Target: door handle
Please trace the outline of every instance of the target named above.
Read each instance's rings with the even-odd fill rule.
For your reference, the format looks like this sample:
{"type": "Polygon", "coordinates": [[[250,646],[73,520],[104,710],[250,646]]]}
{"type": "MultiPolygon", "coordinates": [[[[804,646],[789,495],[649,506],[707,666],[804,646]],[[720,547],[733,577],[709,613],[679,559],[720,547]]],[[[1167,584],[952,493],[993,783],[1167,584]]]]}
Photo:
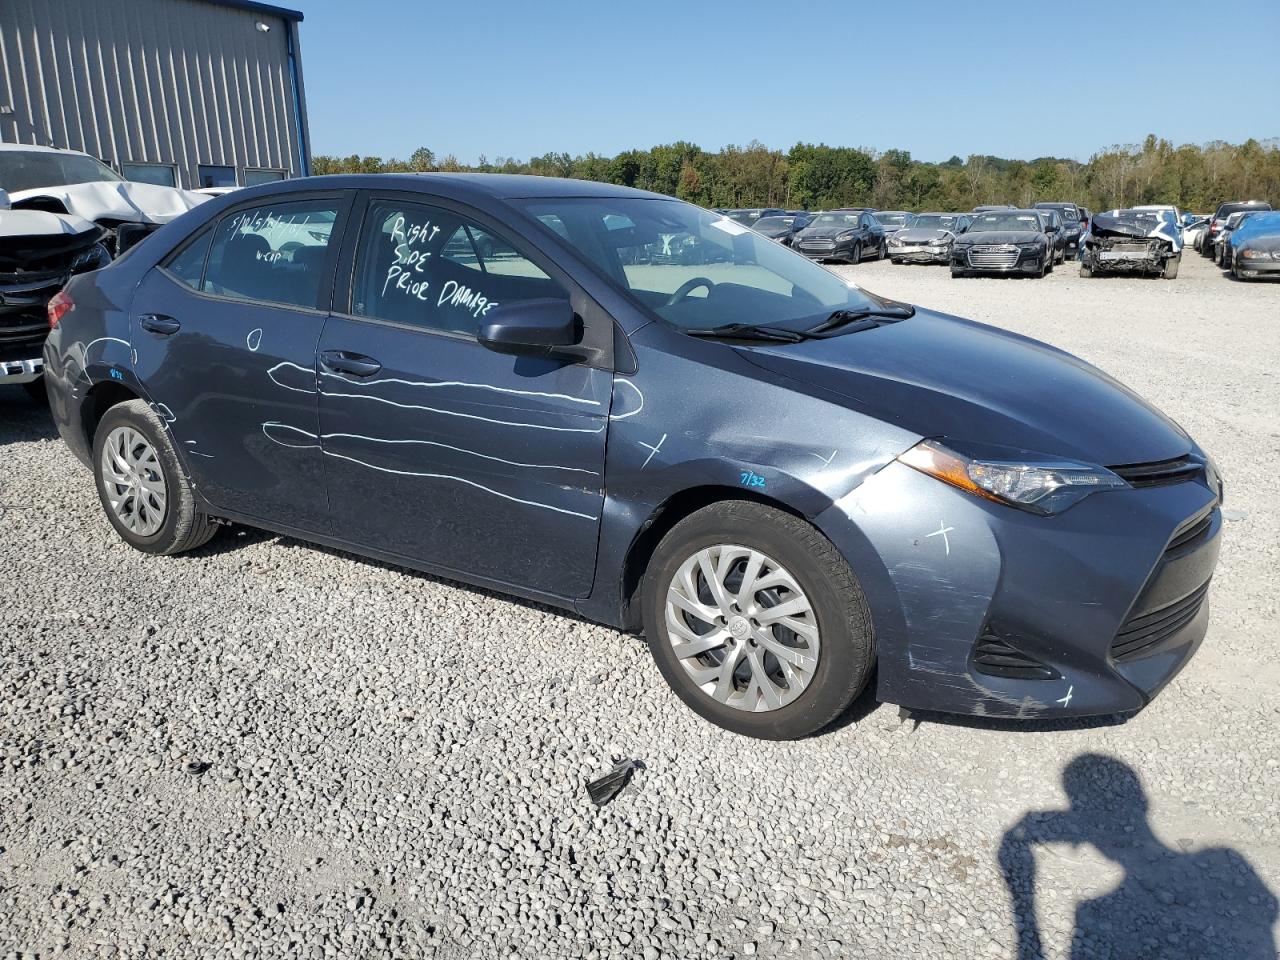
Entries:
{"type": "Polygon", "coordinates": [[[180,322],[170,316],[155,314],[146,314],[139,317],[139,324],[143,329],[162,336],[167,336],[177,332],[180,328],[180,322]]]}
{"type": "Polygon", "coordinates": [[[358,377],[368,377],[377,373],[381,368],[380,362],[369,357],[344,351],[329,350],[321,352],[320,359],[322,365],[330,370],[347,374],[358,377]]]}

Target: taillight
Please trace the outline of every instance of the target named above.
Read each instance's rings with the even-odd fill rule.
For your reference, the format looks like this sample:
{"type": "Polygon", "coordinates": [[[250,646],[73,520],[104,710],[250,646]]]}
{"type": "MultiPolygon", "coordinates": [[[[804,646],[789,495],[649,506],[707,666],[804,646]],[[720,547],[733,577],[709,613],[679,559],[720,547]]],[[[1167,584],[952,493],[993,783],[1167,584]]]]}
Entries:
{"type": "Polygon", "coordinates": [[[50,328],[55,327],[64,315],[73,310],[75,305],[73,300],[65,290],[61,290],[50,299],[47,305],[47,314],[50,328]]]}

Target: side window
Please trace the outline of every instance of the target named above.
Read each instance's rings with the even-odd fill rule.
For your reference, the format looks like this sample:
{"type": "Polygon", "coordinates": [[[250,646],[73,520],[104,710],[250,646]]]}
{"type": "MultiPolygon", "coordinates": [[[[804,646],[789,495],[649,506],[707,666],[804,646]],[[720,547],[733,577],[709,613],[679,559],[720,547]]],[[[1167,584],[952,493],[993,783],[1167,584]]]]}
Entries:
{"type": "Polygon", "coordinates": [[[337,214],[338,200],[313,200],[270,204],[226,214],[214,232],[201,290],[212,294],[316,309],[327,249],[337,214]]]}
{"type": "Polygon", "coordinates": [[[362,229],[352,296],[352,314],[444,331],[476,335],[482,318],[500,303],[547,297],[568,299],[569,292],[504,239],[453,211],[422,204],[377,200],[371,204],[362,229]]]}
{"type": "Polygon", "coordinates": [[[207,227],[194,239],[169,256],[161,265],[166,270],[177,280],[194,290],[200,289],[205,262],[213,231],[212,227],[207,227]]]}

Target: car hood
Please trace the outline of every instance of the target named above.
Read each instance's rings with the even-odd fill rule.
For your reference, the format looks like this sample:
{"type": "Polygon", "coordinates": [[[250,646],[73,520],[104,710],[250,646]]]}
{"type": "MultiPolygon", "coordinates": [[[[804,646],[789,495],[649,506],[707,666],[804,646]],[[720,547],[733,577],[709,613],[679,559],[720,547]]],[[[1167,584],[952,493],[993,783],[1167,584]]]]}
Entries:
{"type": "Polygon", "coordinates": [[[1190,438],[1172,421],[1125,386],[1079,358],[1035,340],[956,317],[920,310],[908,320],[850,334],[789,344],[771,344],[738,348],[747,360],[771,373],[818,386],[848,399],[856,409],[923,436],[994,444],[1107,465],[1149,462],[1181,456],[1191,449],[1190,438]]]}
{"type": "Polygon", "coordinates": [[[896,232],[896,236],[901,240],[908,241],[929,241],[941,239],[951,236],[953,232],[942,229],[917,228],[905,228],[896,232]]]}
{"type": "Polygon", "coordinates": [[[830,239],[847,232],[852,232],[860,229],[855,225],[850,226],[834,227],[808,227],[803,229],[797,233],[797,237],[802,239],[815,238],[830,239]]]}
{"type": "Polygon", "coordinates": [[[1158,221],[1153,224],[1136,222],[1133,220],[1106,214],[1097,214],[1091,223],[1090,232],[1093,236],[1097,236],[1164,239],[1172,242],[1176,241],[1174,227],[1164,221],[1158,221]]]}
{"type": "Polygon", "coordinates": [[[72,237],[100,230],[93,222],[77,215],[51,213],[38,210],[23,210],[0,210],[0,239],[12,239],[32,237],[72,237]]]}
{"type": "Polygon", "coordinates": [[[211,198],[207,195],[159,185],[121,181],[117,182],[93,182],[59,186],[35,188],[10,194],[10,204],[15,207],[35,198],[48,198],[57,201],[68,213],[94,221],[112,221],[163,224],[211,198]]]}
{"type": "Polygon", "coordinates": [[[1044,236],[1036,231],[997,231],[975,232],[970,231],[958,238],[958,243],[963,245],[988,244],[1028,243],[1044,236]]]}

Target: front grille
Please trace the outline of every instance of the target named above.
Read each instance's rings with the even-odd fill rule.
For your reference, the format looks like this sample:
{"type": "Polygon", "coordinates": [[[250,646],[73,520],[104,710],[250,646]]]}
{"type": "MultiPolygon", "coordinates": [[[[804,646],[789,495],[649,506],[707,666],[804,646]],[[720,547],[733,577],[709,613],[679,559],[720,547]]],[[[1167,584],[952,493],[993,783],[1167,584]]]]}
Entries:
{"type": "Polygon", "coordinates": [[[1205,536],[1212,526],[1213,514],[1212,508],[1201,516],[1192,518],[1176,531],[1166,550],[1167,553],[1196,542],[1205,536]]]}
{"type": "Polygon", "coordinates": [[[1206,599],[1209,586],[1208,582],[1186,597],[1143,615],[1132,617],[1122,625],[1111,645],[1111,657],[1118,662],[1128,662],[1148,655],[1154,648],[1190,623],[1200,611],[1206,599]]]}
{"type": "Polygon", "coordinates": [[[805,240],[800,243],[801,249],[826,250],[834,249],[835,245],[835,241],[831,240],[805,240]]]}
{"type": "Polygon", "coordinates": [[[975,246],[968,249],[968,261],[970,266],[979,269],[1006,269],[1014,267],[1018,263],[1019,253],[1017,248],[1009,249],[999,246],[975,246]]]}
{"type": "Polygon", "coordinates": [[[1202,465],[1187,455],[1176,458],[1153,462],[1113,466],[1107,468],[1136,488],[1165,485],[1181,482],[1194,478],[1202,469],[1202,465]]]}
{"type": "Polygon", "coordinates": [[[987,675],[1015,679],[1038,680],[1051,680],[1060,678],[1058,671],[1012,646],[995,627],[988,625],[974,646],[972,653],[973,665],[976,671],[987,675]]]}

